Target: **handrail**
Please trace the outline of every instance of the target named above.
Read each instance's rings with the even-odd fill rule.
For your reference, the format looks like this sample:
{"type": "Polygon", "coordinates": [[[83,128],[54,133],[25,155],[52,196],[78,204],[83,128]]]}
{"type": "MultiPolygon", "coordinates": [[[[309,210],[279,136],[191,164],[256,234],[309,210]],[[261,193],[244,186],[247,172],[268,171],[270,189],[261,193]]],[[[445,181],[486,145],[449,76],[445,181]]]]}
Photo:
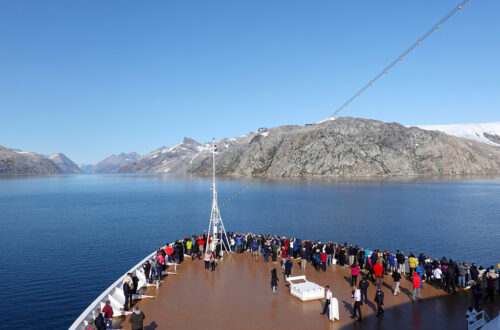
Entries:
{"type": "Polygon", "coordinates": [[[95,299],[84,311],[74,322],[69,328],[69,330],[75,330],[84,329],[85,324],[83,323],[93,316],[93,312],[100,307],[100,303],[106,301],[108,296],[112,291],[118,287],[120,288],[128,273],[132,273],[140,269],[145,262],[153,257],[157,253],[154,251],[124,274],[119,278],[110,286],[95,299]]]}

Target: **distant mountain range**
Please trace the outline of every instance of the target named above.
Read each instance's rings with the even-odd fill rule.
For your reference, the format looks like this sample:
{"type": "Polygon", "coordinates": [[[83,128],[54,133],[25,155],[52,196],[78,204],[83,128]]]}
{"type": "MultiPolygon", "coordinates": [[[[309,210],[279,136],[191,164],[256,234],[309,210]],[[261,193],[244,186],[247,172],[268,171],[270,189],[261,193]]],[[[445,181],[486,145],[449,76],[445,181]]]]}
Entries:
{"type": "Polygon", "coordinates": [[[27,152],[14,149],[9,149],[0,145],[0,176],[33,175],[44,175],[68,173],[82,173],[79,167],[63,154],[59,153],[48,156],[41,155],[33,152],[27,152]]]}
{"type": "MultiPolygon", "coordinates": [[[[430,125],[415,127],[406,127],[396,123],[384,123],[379,121],[356,118],[343,117],[303,126],[282,126],[269,129],[263,128],[238,137],[225,138],[217,142],[217,174],[225,175],[302,176],[372,176],[482,174],[500,174],[500,123],[445,125],[430,125]]],[[[185,138],[182,142],[172,147],[161,147],[141,157],[136,152],[113,155],[93,165],[77,165],[62,153],[46,156],[34,153],[0,147],[0,175],[35,175],[69,173],[122,173],[151,172],[160,173],[171,172],[209,174],[211,170],[211,143],[200,143],[190,138],[185,138]]]]}
{"type": "Polygon", "coordinates": [[[130,163],[137,161],[141,156],[135,152],[130,153],[121,153],[117,155],[112,155],[99,162],[94,165],[80,165],[80,168],[86,173],[113,173],[118,171],[122,167],[130,163]]]}
{"type": "MultiPolygon", "coordinates": [[[[425,130],[415,127],[405,127],[399,124],[356,118],[343,117],[303,126],[285,126],[268,129],[262,129],[239,137],[227,138],[217,142],[219,149],[216,159],[218,175],[256,175],[289,177],[298,176],[385,176],[479,174],[487,174],[500,173],[500,148],[495,146],[493,141],[487,144],[448,135],[438,131],[425,130]]],[[[211,170],[211,158],[210,143],[202,144],[186,137],[183,142],[171,148],[162,147],[119,169],[119,172],[176,172],[209,174],[211,170]]],[[[500,136],[500,131],[488,130],[487,135],[494,138],[500,136]]]]}

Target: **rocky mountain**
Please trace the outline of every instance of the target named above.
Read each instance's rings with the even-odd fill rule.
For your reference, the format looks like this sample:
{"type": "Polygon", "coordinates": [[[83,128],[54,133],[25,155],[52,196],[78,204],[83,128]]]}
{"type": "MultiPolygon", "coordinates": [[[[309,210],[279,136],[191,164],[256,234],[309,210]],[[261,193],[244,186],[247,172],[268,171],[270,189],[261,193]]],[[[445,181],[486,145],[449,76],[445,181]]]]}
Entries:
{"type": "MultiPolygon", "coordinates": [[[[355,118],[343,117],[315,124],[302,126],[285,126],[268,129],[263,129],[236,138],[224,139],[218,142],[219,150],[216,157],[218,175],[255,175],[288,177],[305,176],[330,176],[334,177],[377,176],[444,175],[489,174],[500,173],[500,148],[482,143],[451,136],[441,132],[424,130],[416,127],[408,127],[395,123],[384,123],[379,121],[355,118]]],[[[191,139],[185,138],[181,144],[171,148],[163,147],[120,169],[119,172],[183,172],[205,174],[211,173],[211,157],[210,144],[201,144],[191,139]]]]}
{"type": "Polygon", "coordinates": [[[129,153],[122,153],[108,157],[94,165],[86,171],[92,173],[113,173],[118,171],[122,167],[133,162],[137,161],[140,157],[140,155],[134,152],[129,153]]]}
{"type": "Polygon", "coordinates": [[[500,122],[495,122],[491,123],[480,123],[462,124],[440,125],[430,125],[416,126],[426,130],[434,130],[441,131],[447,134],[455,136],[474,140],[495,146],[500,146],[500,122]]]}
{"type": "Polygon", "coordinates": [[[83,171],[70,159],[65,155],[62,153],[57,153],[46,157],[51,161],[60,169],[60,173],[83,173],[83,171]]]}
{"type": "Polygon", "coordinates": [[[121,173],[134,172],[184,172],[186,165],[190,164],[202,151],[208,151],[211,145],[207,144],[201,144],[194,140],[189,138],[184,138],[183,142],[170,148],[164,146],[145,155],[136,161],[122,167],[117,171],[121,173]]]}
{"type": "Polygon", "coordinates": [[[59,174],[62,172],[55,163],[46,157],[32,152],[27,152],[14,149],[10,149],[0,146],[0,176],[30,175],[36,175],[59,174]]]}

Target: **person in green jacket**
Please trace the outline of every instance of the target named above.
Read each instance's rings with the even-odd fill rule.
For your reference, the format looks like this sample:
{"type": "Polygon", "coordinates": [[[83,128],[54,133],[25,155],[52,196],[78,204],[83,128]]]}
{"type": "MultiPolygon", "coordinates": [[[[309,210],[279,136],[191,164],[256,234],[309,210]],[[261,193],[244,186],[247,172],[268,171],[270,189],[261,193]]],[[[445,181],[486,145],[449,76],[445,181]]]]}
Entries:
{"type": "Polygon", "coordinates": [[[137,305],[133,307],[133,312],[129,318],[129,322],[131,325],[132,330],[143,330],[143,322],[145,318],[145,314],[141,311],[139,309],[137,305]]]}

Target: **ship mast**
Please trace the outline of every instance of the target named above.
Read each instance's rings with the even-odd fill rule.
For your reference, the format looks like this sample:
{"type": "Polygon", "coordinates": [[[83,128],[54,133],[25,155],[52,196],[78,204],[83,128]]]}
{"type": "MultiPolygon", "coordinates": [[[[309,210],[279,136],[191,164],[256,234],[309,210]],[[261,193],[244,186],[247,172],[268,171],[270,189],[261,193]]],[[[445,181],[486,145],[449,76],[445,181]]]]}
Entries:
{"type": "Polygon", "coordinates": [[[211,187],[212,193],[212,207],[209,226],[208,230],[207,245],[207,250],[211,251],[215,251],[218,243],[222,244],[220,252],[230,252],[229,247],[230,242],[226,233],[223,222],[221,217],[217,199],[217,194],[215,176],[215,154],[217,151],[217,146],[215,143],[215,138],[213,138],[212,143],[212,183],[211,187]],[[209,243],[210,239],[212,241],[209,243]]]}

